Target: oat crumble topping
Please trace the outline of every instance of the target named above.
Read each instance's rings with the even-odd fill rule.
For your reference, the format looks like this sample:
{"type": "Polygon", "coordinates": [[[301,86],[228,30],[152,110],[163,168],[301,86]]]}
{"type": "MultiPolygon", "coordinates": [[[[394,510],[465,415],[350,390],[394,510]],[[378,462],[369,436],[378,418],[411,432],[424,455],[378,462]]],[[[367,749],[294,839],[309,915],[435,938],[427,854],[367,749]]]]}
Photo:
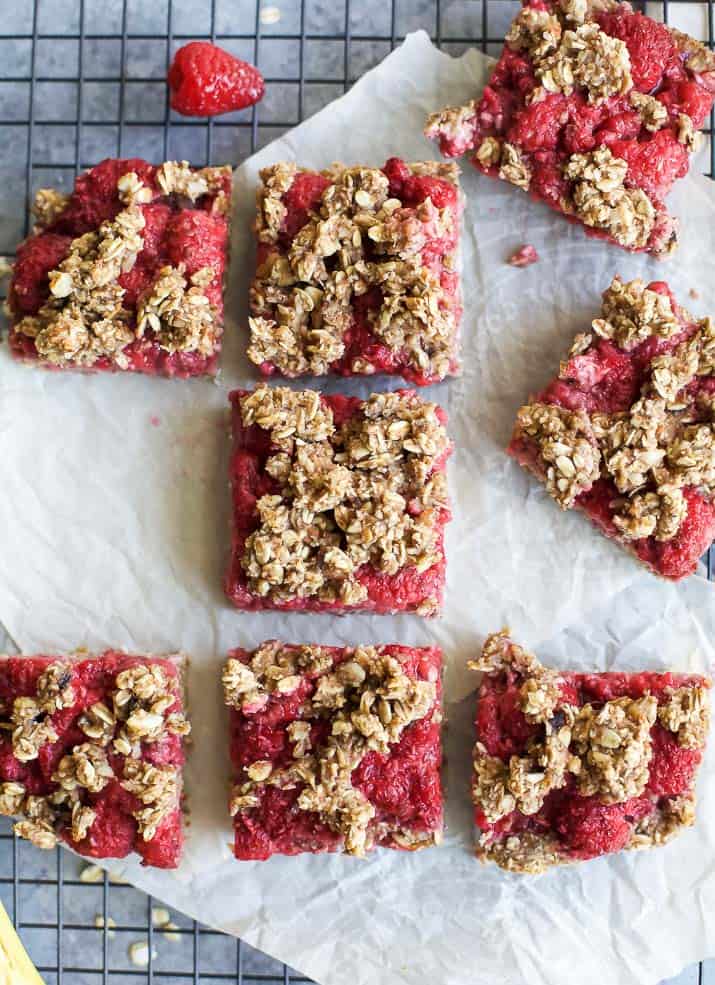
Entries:
{"type": "MultiPolygon", "coordinates": [[[[614,156],[607,146],[584,154],[572,154],[564,166],[564,176],[574,183],[572,190],[572,208],[585,225],[606,231],[621,245],[632,248],[642,248],[647,244],[655,225],[656,213],[653,205],[647,195],[640,188],[626,188],[624,184],[628,169],[627,162],[614,156]]],[[[569,207],[570,202],[564,202],[565,207],[569,207]]]]}
{"type": "Polygon", "coordinates": [[[302,705],[301,720],[289,725],[289,739],[294,743],[292,764],[272,769],[270,762],[255,762],[246,769],[246,780],[235,785],[230,806],[232,815],[259,805],[262,790],[269,786],[282,787],[300,785],[297,807],[318,814],[323,822],[343,837],[345,853],[361,856],[371,847],[370,825],[376,810],[361,791],[352,785],[352,773],[370,750],[386,756],[410,723],[435,714],[436,686],[432,681],[414,680],[405,673],[399,660],[375,646],[357,647],[344,660],[334,663],[330,651],[316,646],[287,647],[277,641],[269,641],[254,651],[248,664],[234,658],[228,660],[223,677],[225,703],[249,715],[265,705],[271,693],[284,693],[298,688],[307,679],[318,682],[315,691],[302,705]],[[327,716],[332,723],[328,737],[314,750],[310,744],[310,722],[327,716]]]}
{"type": "MultiPolygon", "coordinates": [[[[631,90],[633,84],[630,69],[630,58],[626,44],[622,40],[606,35],[595,22],[588,22],[572,30],[565,30],[555,51],[545,57],[532,54],[536,67],[536,74],[546,92],[559,92],[569,96],[576,85],[587,89],[589,103],[597,104],[615,95],[622,95],[631,90]]],[[[551,38],[551,31],[546,33],[551,38]]]]}
{"type": "Polygon", "coordinates": [[[408,565],[425,571],[441,558],[435,514],[447,504],[446,478],[442,471],[432,472],[437,461],[449,446],[446,432],[437,415],[436,405],[399,393],[373,395],[340,427],[336,429],[331,411],[314,391],[297,392],[263,385],[241,399],[243,425],[256,424],[269,431],[277,452],[268,458],[265,469],[279,485],[279,492],[261,497],[256,505],[260,525],[246,538],[242,563],[251,592],[278,600],[309,596],[354,606],[366,598],[367,591],[355,575],[364,563],[392,576],[408,565]]]}
{"type": "MultiPolygon", "coordinates": [[[[399,199],[389,198],[389,181],[380,169],[334,165],[321,173],[330,180],[315,211],[293,238],[286,255],[272,249],[258,269],[250,292],[250,341],[248,356],[255,364],[272,363],[287,377],[305,374],[324,375],[345,352],[345,334],[353,322],[353,300],[374,287],[381,287],[384,301],[378,310],[369,310],[370,330],[395,353],[406,353],[411,366],[444,377],[455,356],[457,326],[454,308],[435,275],[421,262],[420,252],[429,237],[439,237],[451,230],[453,219],[449,209],[437,209],[429,198],[415,208],[403,208],[399,199]]],[[[286,210],[281,200],[298,171],[294,164],[281,163],[262,170],[258,198],[258,213],[255,227],[259,242],[277,244],[286,210]]],[[[410,165],[413,174],[434,174],[456,184],[457,168],[428,162],[410,165]]],[[[363,371],[360,365],[352,366],[354,372],[363,371]]]]}
{"type": "Polygon", "coordinates": [[[634,89],[630,92],[629,100],[632,106],[639,114],[645,128],[652,132],[656,132],[668,123],[668,113],[664,104],[654,97],[634,89]]]}
{"type": "Polygon", "coordinates": [[[691,686],[674,689],[670,692],[667,703],[658,707],[658,720],[663,727],[676,734],[679,745],[693,750],[704,747],[710,724],[710,708],[707,688],[691,686]]]}
{"type": "Polygon", "coordinates": [[[657,701],[652,695],[637,699],[621,698],[606,701],[600,709],[588,704],[579,709],[572,728],[573,748],[581,763],[577,778],[579,793],[583,796],[596,796],[604,803],[620,802],[642,794],[648,781],[652,747],[650,732],[657,716],[657,701]]]}
{"type": "Polygon", "coordinates": [[[208,267],[202,268],[189,278],[191,286],[187,288],[184,264],[177,267],[165,266],[160,269],[157,278],[138,303],[136,336],[142,338],[147,327],[152,329],[159,344],[169,352],[183,351],[188,352],[197,351],[203,355],[209,355],[214,351],[217,339],[221,332],[215,309],[203,291],[214,278],[214,271],[208,267]]]}
{"type": "Polygon", "coordinates": [[[37,221],[34,231],[40,231],[53,224],[66,207],[69,201],[69,196],[51,188],[43,188],[36,192],[32,211],[37,221]]]}
{"type": "Polygon", "coordinates": [[[584,412],[571,412],[555,405],[539,404],[535,403],[521,407],[517,417],[517,429],[537,444],[544,467],[546,489],[563,509],[570,508],[579,494],[590,487],[600,474],[600,453],[587,417],[584,412]]]}

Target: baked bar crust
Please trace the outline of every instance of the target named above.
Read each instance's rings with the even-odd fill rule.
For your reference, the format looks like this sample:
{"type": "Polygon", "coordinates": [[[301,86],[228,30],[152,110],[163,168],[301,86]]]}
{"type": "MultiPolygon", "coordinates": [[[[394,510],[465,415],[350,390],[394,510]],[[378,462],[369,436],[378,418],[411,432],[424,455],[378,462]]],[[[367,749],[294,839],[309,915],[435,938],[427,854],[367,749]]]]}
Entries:
{"type": "Polygon", "coordinates": [[[399,375],[418,385],[430,384],[458,372],[458,333],[461,311],[457,257],[461,204],[457,165],[433,162],[408,163],[393,157],[381,168],[335,164],[320,172],[297,167],[293,162],[278,163],[262,170],[257,196],[257,268],[250,294],[250,343],[247,355],[266,374],[290,377],[333,374],[345,376],[381,373],[399,375]]]}
{"type": "Polygon", "coordinates": [[[715,329],[710,318],[698,320],[677,304],[665,282],[622,281],[616,277],[604,294],[602,309],[588,332],[577,335],[567,359],[561,365],[558,377],[519,411],[508,453],[545,484],[547,491],[563,509],[575,508],[584,512],[606,536],[618,542],[657,575],[677,581],[695,571],[699,558],[715,538],[715,441],[713,407],[715,388],[715,329]]]}
{"type": "Polygon", "coordinates": [[[273,855],[339,851],[360,857],[376,846],[413,851],[440,842],[442,829],[441,750],[441,651],[437,648],[390,645],[349,648],[286,644],[270,639],[251,652],[240,648],[231,652],[223,671],[225,703],[230,707],[231,756],[235,774],[230,803],[235,832],[234,852],[238,859],[265,859],[273,855]]]}
{"type": "Polygon", "coordinates": [[[252,392],[237,390],[230,395],[234,446],[230,469],[233,500],[233,528],[231,557],[225,581],[226,596],[239,608],[326,611],[368,610],[381,613],[411,611],[433,616],[441,606],[445,576],[444,527],[450,518],[445,465],[451,450],[444,411],[435,404],[423,401],[413,390],[373,395],[365,400],[261,385],[252,392]]]}
{"type": "Polygon", "coordinates": [[[191,729],[184,714],[183,677],[186,659],[183,655],[147,656],[108,650],[97,655],[0,657],[0,814],[22,817],[14,826],[15,833],[48,850],[62,840],[80,854],[95,858],[121,858],[134,851],[141,855],[143,865],[174,869],[179,863],[183,842],[181,811],[184,741],[191,729]]]}
{"type": "Polygon", "coordinates": [[[216,373],[223,329],[223,283],[228,251],[228,213],[231,189],[230,167],[191,168],[187,162],[168,162],[156,167],[140,159],[120,160],[108,159],[77,178],[72,195],[64,196],[51,189],[39,190],[34,207],[37,221],[34,233],[19,246],[8,298],[11,315],[10,348],[15,358],[52,369],[132,371],[158,375],[189,377],[216,373]]]}
{"type": "Polygon", "coordinates": [[[668,213],[664,200],[674,182],[689,171],[689,155],[701,145],[700,133],[715,100],[715,56],[705,45],[634,10],[629,3],[606,0],[525,0],[506,37],[504,49],[481,98],[431,114],[425,132],[448,158],[468,153],[473,164],[483,173],[510,182],[584,227],[587,233],[633,251],[644,251],[663,258],[677,247],[678,221],[668,213]]]}
{"type": "Polygon", "coordinates": [[[487,638],[480,658],[468,666],[483,673],[477,712],[472,793],[478,835],[476,853],[481,862],[492,862],[512,872],[535,874],[557,865],[581,861],[624,849],[642,849],[665,844],[695,821],[695,781],[710,727],[709,680],[699,675],[649,672],[588,674],[563,672],[542,666],[534,655],[512,641],[507,628],[487,638]]]}

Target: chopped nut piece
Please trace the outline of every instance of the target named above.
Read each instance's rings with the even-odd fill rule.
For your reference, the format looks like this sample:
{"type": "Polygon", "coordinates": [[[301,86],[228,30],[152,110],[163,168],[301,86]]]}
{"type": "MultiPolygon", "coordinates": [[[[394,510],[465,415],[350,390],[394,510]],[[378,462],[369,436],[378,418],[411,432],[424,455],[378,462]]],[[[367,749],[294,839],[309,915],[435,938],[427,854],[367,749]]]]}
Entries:
{"type": "Polygon", "coordinates": [[[668,113],[664,104],[654,97],[634,89],[629,93],[629,99],[631,104],[641,117],[643,124],[647,130],[654,132],[665,126],[668,120],[668,113]]]}

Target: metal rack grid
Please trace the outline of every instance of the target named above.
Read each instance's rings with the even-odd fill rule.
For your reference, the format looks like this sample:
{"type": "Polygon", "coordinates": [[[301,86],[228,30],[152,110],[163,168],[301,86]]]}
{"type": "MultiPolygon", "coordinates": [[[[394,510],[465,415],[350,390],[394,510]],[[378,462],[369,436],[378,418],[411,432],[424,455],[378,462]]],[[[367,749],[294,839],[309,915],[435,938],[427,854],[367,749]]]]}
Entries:
{"type": "MultiPolygon", "coordinates": [[[[0,253],[11,254],[15,241],[29,229],[29,204],[38,186],[70,187],[75,174],[105,156],[140,155],[156,160],[189,158],[196,165],[239,161],[349,88],[353,81],[397,45],[408,31],[423,27],[437,44],[455,55],[472,45],[495,55],[518,4],[515,0],[243,0],[153,0],[149,5],[142,0],[0,0],[0,214],[11,241],[0,243],[0,253]],[[208,38],[260,66],[267,80],[265,101],[250,110],[207,121],[179,118],[169,109],[164,80],[174,49],[189,40],[208,38]]],[[[59,850],[51,856],[13,838],[10,823],[0,819],[0,896],[49,985],[130,985],[184,985],[213,982],[299,983],[308,980],[241,943],[175,914],[178,926],[171,946],[153,920],[154,900],[103,875],[96,885],[80,880],[83,863],[59,850]],[[144,970],[129,963],[127,946],[140,939],[148,943],[148,964],[144,970]]],[[[662,0],[647,4],[648,13],[684,29],[715,46],[715,0],[662,0]]],[[[698,159],[702,172],[715,178],[715,142],[711,115],[705,152],[698,159]]],[[[712,962],[686,970],[677,983],[705,985],[712,974],[712,962]]],[[[715,547],[708,552],[708,576],[715,581],[715,547]]]]}

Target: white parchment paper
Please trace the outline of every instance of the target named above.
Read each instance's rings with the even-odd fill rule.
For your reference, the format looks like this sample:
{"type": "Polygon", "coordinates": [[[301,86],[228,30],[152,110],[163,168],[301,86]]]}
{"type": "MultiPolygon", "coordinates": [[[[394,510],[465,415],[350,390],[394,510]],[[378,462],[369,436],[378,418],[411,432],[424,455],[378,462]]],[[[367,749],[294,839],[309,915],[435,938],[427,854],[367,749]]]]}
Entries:
{"type": "Polygon", "coordinates": [[[592,241],[522,193],[465,169],[463,377],[429,392],[448,406],[456,451],[449,468],[455,518],[449,529],[447,604],[442,618],[239,614],[224,603],[220,584],[228,541],[226,391],[255,379],[243,357],[245,298],[253,262],[250,228],[257,169],[281,158],[321,167],[335,160],[379,165],[392,154],[414,160],[437,155],[420,134],[427,111],[472,97],[484,80],[488,61],[475,51],[453,61],[419,32],[333,104],[256,155],[237,171],[228,329],[219,383],[47,373],[16,365],[0,349],[0,619],[24,653],[109,645],[155,651],[183,649],[193,656],[190,685],[195,744],[186,776],[193,816],[184,861],[173,875],[124,866],[130,881],[203,921],[239,935],[327,985],[407,983],[571,985],[577,967],[579,985],[648,985],[715,950],[715,783],[707,772],[701,779],[701,825],[661,852],[615,857],[527,880],[480,867],[472,858],[468,791],[474,680],[463,667],[486,633],[508,621],[520,640],[568,667],[702,667],[710,663],[715,626],[712,587],[696,576],[677,588],[657,581],[593,531],[584,517],[561,513],[503,452],[517,407],[551,376],[574,334],[589,322],[612,275],[667,277],[682,301],[697,285],[696,313],[715,312],[715,287],[711,267],[715,244],[715,188],[703,178],[690,177],[671,198],[671,208],[685,219],[684,246],[668,267],[592,241]],[[275,858],[266,863],[236,863],[230,856],[226,810],[227,739],[218,681],[222,657],[232,645],[252,646],[270,635],[292,641],[440,643],[446,654],[448,836],[444,847],[410,855],[380,851],[365,861],[334,857],[275,858]],[[521,271],[505,261],[525,241],[536,245],[542,261],[521,271]]]}

